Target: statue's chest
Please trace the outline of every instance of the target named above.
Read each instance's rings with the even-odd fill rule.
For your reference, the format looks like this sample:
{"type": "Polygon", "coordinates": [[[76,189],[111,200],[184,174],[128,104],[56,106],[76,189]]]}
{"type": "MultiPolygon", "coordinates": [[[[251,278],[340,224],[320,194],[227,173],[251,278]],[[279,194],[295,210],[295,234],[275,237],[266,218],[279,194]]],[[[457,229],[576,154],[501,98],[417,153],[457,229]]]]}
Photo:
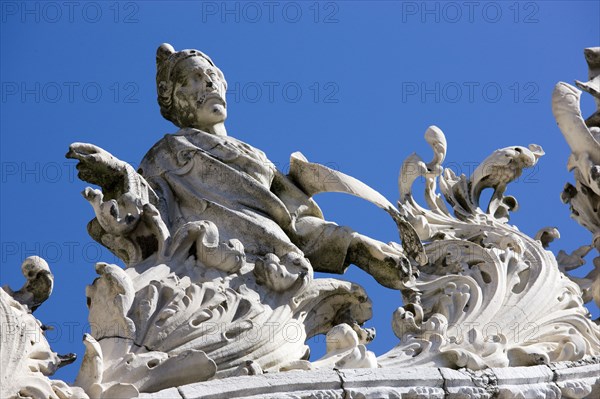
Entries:
{"type": "Polygon", "coordinates": [[[192,136],[187,139],[196,147],[227,165],[253,178],[268,188],[270,187],[273,179],[276,172],[276,168],[273,163],[269,161],[265,154],[261,151],[245,143],[230,137],[220,137],[216,136],[206,137],[192,136]]]}

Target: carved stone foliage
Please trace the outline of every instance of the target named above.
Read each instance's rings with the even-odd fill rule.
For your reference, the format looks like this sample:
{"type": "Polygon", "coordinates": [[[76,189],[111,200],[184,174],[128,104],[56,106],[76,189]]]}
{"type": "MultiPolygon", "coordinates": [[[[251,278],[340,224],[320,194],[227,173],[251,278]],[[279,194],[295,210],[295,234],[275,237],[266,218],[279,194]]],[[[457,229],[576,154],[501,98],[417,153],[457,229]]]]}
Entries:
{"type": "Polygon", "coordinates": [[[16,292],[7,287],[0,288],[0,362],[3,371],[0,383],[0,398],[47,398],[52,399],[87,398],[86,394],[79,388],[74,388],[59,380],[48,379],[58,368],[74,361],[76,356],[72,354],[61,356],[52,351],[44,335],[44,326],[31,314],[51,295],[53,284],[53,276],[47,264],[41,257],[31,256],[22,263],[22,272],[26,279],[24,286],[16,292]]]}
{"type": "Polygon", "coordinates": [[[405,305],[394,312],[393,329],[402,342],[393,349],[377,359],[384,367],[430,365],[449,367],[466,367],[475,371],[488,367],[527,366],[566,360],[575,360],[600,353],[600,328],[589,319],[588,311],[583,305],[580,288],[560,272],[554,255],[543,247],[542,242],[531,238],[507,223],[509,215],[519,205],[514,197],[504,195],[508,183],[517,178],[524,168],[532,167],[543,154],[541,147],[532,144],[528,148],[515,146],[498,150],[484,160],[471,176],[456,176],[453,171],[442,166],[446,151],[446,140],[440,128],[430,127],[424,136],[435,152],[433,160],[428,164],[415,154],[403,163],[399,183],[401,196],[399,205],[424,242],[429,263],[420,269],[420,275],[412,287],[404,291],[405,305]],[[413,183],[419,176],[425,179],[425,198],[429,208],[424,208],[413,199],[411,190],[413,183]],[[487,187],[494,191],[489,204],[480,204],[480,194],[487,187]],[[435,191],[438,183],[443,197],[435,191]]]}
{"type": "Polygon", "coordinates": [[[135,397],[141,392],[152,392],[174,386],[216,378],[293,369],[312,369],[322,367],[377,367],[374,355],[363,346],[373,335],[358,326],[371,317],[371,306],[365,292],[357,285],[331,279],[313,280],[312,271],[292,257],[280,259],[273,255],[250,263],[236,242],[220,243],[217,226],[208,222],[186,223],[165,246],[165,251],[160,264],[153,259],[125,270],[115,265],[99,263],[95,267],[99,276],[87,290],[91,335],[85,336],[86,354],[76,384],[84,388],[92,398],[135,397]],[[337,325],[330,334],[337,334],[336,345],[323,360],[312,363],[301,360],[309,354],[304,341],[311,336],[327,332],[337,325]]]}
{"type": "MultiPolygon", "coordinates": [[[[561,268],[565,273],[586,264],[584,258],[593,247],[600,252],[600,47],[585,49],[584,53],[589,67],[589,82],[576,81],[576,85],[593,96],[596,102],[597,110],[593,115],[584,120],[580,107],[581,91],[567,83],[561,82],[557,84],[554,90],[552,100],[552,109],[558,125],[572,152],[567,165],[568,169],[574,172],[575,184],[567,183],[562,194],[562,201],[570,205],[572,217],[580,224],[592,233],[592,240],[590,245],[585,245],[570,254],[561,251],[558,256],[558,261],[561,268]]],[[[579,284],[583,292],[584,302],[594,301],[600,307],[600,257],[596,257],[593,261],[593,268],[584,278],[570,277],[579,284]]]]}

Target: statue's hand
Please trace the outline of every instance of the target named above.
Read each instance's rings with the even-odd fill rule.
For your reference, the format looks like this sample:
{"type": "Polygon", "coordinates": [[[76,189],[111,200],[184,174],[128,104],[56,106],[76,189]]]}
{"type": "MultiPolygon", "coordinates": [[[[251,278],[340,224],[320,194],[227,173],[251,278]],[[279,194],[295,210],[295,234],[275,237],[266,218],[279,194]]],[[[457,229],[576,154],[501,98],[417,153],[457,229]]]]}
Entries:
{"type": "Polygon", "coordinates": [[[396,289],[403,288],[406,282],[413,278],[413,271],[409,260],[404,254],[400,247],[387,244],[356,233],[350,245],[346,259],[349,263],[353,263],[370,274],[381,284],[389,288],[396,289]]]}
{"type": "Polygon", "coordinates": [[[129,169],[134,170],[125,162],[120,160],[101,148],[92,144],[84,143],[74,143],[70,145],[66,158],[77,159],[79,162],[76,167],[79,172],[78,177],[86,182],[100,186],[105,192],[114,190],[121,183],[127,178],[129,169]]]}

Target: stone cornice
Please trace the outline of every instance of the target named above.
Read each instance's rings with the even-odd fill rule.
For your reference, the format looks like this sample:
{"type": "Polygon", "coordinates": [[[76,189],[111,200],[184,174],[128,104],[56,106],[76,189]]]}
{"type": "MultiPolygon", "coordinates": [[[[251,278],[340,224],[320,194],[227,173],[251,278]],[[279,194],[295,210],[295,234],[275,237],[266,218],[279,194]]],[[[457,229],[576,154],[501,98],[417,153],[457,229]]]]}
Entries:
{"type": "Polygon", "coordinates": [[[525,367],[491,368],[475,372],[470,370],[429,367],[327,370],[300,371],[237,377],[221,380],[215,380],[191,384],[139,396],[146,399],[216,399],[225,397],[234,399],[351,398],[441,398],[531,398],[535,397],[554,398],[593,398],[600,394],[600,357],[589,357],[577,362],[561,362],[544,365],[525,367]]]}

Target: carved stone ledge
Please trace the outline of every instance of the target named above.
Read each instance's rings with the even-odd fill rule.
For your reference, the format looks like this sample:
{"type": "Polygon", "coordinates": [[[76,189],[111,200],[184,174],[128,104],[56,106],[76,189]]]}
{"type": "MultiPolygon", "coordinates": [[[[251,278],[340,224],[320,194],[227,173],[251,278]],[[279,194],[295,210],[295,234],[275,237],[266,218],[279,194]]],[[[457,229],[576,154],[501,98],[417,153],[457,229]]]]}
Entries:
{"type": "Polygon", "coordinates": [[[447,398],[451,399],[466,398],[594,398],[600,391],[600,357],[589,357],[577,362],[562,362],[539,366],[494,368],[477,371],[429,367],[329,370],[299,371],[251,376],[236,377],[187,385],[150,394],[141,394],[138,398],[151,399],[173,398],[192,399],[214,399],[226,397],[234,399],[283,398],[358,398],[364,399],[399,398],[447,398]]]}
{"type": "Polygon", "coordinates": [[[384,369],[346,370],[340,371],[343,383],[343,387],[348,394],[348,397],[357,398],[415,398],[444,398],[443,382],[445,381],[437,368],[382,368],[384,369]]]}
{"type": "Polygon", "coordinates": [[[463,398],[476,397],[485,399],[490,398],[497,392],[497,381],[494,375],[488,370],[478,371],[476,372],[463,369],[459,370],[444,368],[439,368],[444,380],[444,389],[448,398],[463,398]]]}
{"type": "Polygon", "coordinates": [[[561,398],[560,389],[553,383],[554,375],[551,369],[544,365],[539,366],[502,368],[493,368],[492,371],[497,378],[498,388],[498,398],[532,398],[536,397],[553,398],[561,398]]]}
{"type": "Polygon", "coordinates": [[[582,398],[589,397],[591,398],[600,396],[600,357],[592,357],[573,362],[561,362],[550,365],[555,377],[554,381],[561,390],[563,397],[570,398],[582,398]]]}
{"type": "Polygon", "coordinates": [[[225,397],[230,398],[295,398],[300,397],[343,398],[342,381],[335,370],[322,370],[320,371],[298,371],[282,373],[266,374],[255,376],[234,377],[229,379],[212,381],[188,385],[178,388],[184,398],[220,399],[225,397]]]}

